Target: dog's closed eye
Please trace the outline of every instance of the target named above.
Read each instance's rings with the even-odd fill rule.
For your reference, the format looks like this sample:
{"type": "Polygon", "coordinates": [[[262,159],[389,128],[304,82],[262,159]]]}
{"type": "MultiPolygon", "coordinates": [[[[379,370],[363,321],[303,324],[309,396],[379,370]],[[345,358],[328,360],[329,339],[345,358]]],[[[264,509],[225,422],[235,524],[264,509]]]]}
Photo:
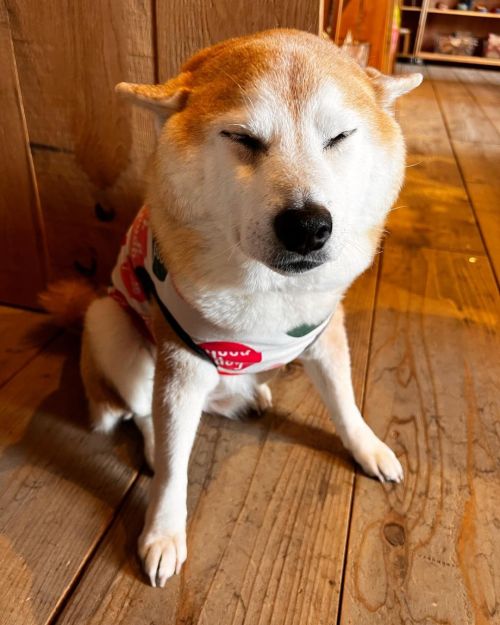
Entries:
{"type": "Polygon", "coordinates": [[[262,152],[266,150],[266,145],[258,138],[248,134],[240,133],[235,133],[228,131],[221,131],[220,135],[237,144],[242,146],[252,153],[257,153],[262,152]]]}
{"type": "Polygon", "coordinates": [[[346,139],[356,131],[355,129],[348,131],[344,131],[340,133],[336,136],[330,139],[325,143],[324,148],[326,150],[334,148],[346,139]]]}

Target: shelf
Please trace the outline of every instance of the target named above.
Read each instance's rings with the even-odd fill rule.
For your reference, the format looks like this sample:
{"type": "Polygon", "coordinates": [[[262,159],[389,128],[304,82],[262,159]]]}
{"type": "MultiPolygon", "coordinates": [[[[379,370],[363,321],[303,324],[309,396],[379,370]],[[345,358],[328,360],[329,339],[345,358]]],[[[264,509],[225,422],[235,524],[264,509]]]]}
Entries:
{"type": "Polygon", "coordinates": [[[428,13],[432,14],[451,15],[465,16],[469,17],[488,18],[500,18],[500,14],[488,12],[484,13],[476,11],[462,10],[457,10],[449,9],[451,10],[439,9],[428,9],[428,13]]]}
{"type": "Polygon", "coordinates": [[[444,61],[451,62],[473,64],[477,64],[495,66],[500,66],[500,59],[495,59],[483,57],[471,56],[452,55],[430,52],[421,52],[417,55],[417,58],[428,60],[444,61]]]}
{"type": "MultiPolygon", "coordinates": [[[[397,55],[402,59],[438,61],[449,63],[458,63],[484,66],[482,67],[500,68],[500,59],[496,59],[477,56],[454,55],[428,51],[422,51],[422,47],[430,49],[430,41],[437,33],[439,28],[443,29],[446,25],[454,27],[447,30],[460,30],[462,18],[470,17],[471,21],[467,22],[463,19],[463,28],[476,32],[475,36],[481,38],[488,32],[493,32],[497,30],[493,23],[489,24],[488,19],[500,19],[500,14],[492,12],[482,12],[467,10],[462,10],[447,8],[437,9],[435,0],[423,0],[422,6],[418,7],[408,5],[409,0],[402,0],[400,10],[418,15],[418,24],[412,47],[412,53],[406,55],[401,52],[397,55]],[[433,16],[448,16],[448,20],[440,19],[433,16]],[[484,21],[476,21],[474,26],[473,17],[484,21]]],[[[415,18],[410,22],[415,23],[415,18]]]]}

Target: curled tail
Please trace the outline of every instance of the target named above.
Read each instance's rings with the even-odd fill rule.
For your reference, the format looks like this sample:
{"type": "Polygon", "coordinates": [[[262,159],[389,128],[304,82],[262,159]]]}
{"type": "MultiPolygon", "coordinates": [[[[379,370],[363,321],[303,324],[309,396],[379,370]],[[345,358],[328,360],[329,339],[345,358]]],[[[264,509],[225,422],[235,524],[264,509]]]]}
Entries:
{"type": "Polygon", "coordinates": [[[65,328],[79,330],[83,327],[83,319],[88,308],[93,301],[104,294],[87,282],[82,280],[72,279],[74,280],[63,280],[50,284],[46,290],[39,295],[39,301],[41,305],[49,314],[54,325],[65,328]]]}

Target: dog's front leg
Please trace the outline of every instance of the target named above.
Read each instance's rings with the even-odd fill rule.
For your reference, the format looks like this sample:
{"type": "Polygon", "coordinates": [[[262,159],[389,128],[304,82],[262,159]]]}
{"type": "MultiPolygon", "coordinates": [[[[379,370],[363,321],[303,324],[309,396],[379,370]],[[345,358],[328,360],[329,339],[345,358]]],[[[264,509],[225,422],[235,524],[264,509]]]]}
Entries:
{"type": "Polygon", "coordinates": [[[188,461],[205,401],[208,395],[218,382],[218,374],[214,366],[181,347],[158,349],[153,396],[153,415],[155,442],[155,474],[152,482],[144,529],[139,540],[139,552],[146,572],[153,586],[164,586],[168,578],[179,571],[187,556],[186,541],[186,525],[187,509],[186,505],[188,461]]]}
{"type": "Polygon", "coordinates": [[[318,340],[303,354],[302,358],[306,371],[312,379],[328,409],[336,427],[337,432],[346,448],[350,450],[356,460],[368,474],[378,477],[382,482],[389,481],[400,482],[403,478],[403,471],[399,461],[391,449],[376,436],[364,420],[356,404],[351,377],[350,357],[342,307],[339,305],[328,326],[318,340]]]}

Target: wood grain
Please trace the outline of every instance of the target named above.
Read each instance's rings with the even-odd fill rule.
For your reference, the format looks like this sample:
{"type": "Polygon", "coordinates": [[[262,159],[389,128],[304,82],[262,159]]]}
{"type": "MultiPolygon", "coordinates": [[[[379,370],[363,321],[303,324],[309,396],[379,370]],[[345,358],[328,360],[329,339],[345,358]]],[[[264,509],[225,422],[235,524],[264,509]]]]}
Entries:
{"type": "Polygon", "coordinates": [[[87,429],[86,408],[78,372],[78,346],[75,340],[64,337],[56,341],[0,390],[0,514],[2,575],[0,579],[0,624],[5,625],[44,625],[50,621],[81,568],[110,522],[119,503],[135,478],[140,456],[135,445],[121,437],[114,441],[101,435],[90,435],[87,429]]]}
{"type": "Polygon", "coordinates": [[[316,34],[320,32],[320,8],[317,0],[280,0],[271,4],[262,1],[246,2],[242,0],[219,0],[215,3],[208,0],[191,0],[187,3],[183,0],[157,0],[157,33],[159,80],[163,81],[177,74],[183,62],[200,49],[228,38],[252,33],[262,30],[281,27],[295,28],[312,32],[316,34]]]}
{"type": "Polygon", "coordinates": [[[490,143],[500,143],[500,135],[495,126],[484,113],[464,84],[456,80],[454,73],[449,73],[446,68],[431,65],[428,70],[440,101],[449,133],[453,140],[490,143]]]}
{"type": "Polygon", "coordinates": [[[0,306],[0,388],[30,361],[57,335],[58,331],[54,328],[46,325],[46,317],[41,314],[24,310],[0,306]]]}
{"type": "Polygon", "coordinates": [[[461,68],[453,70],[458,81],[462,82],[470,95],[475,101],[485,116],[495,127],[498,133],[500,133],[500,80],[495,84],[487,75],[495,72],[486,72],[475,69],[467,69],[461,68]]]}
{"type": "MultiPolygon", "coordinates": [[[[488,253],[498,281],[500,277],[500,213],[499,209],[500,183],[499,175],[500,167],[500,144],[482,144],[454,141],[453,144],[469,195],[477,217],[488,253]]],[[[500,95],[500,86],[496,88],[500,95]]]]}
{"type": "Polygon", "coordinates": [[[63,0],[5,0],[9,11],[19,75],[47,236],[51,279],[82,274],[101,282],[107,282],[122,235],[142,201],[142,172],[146,159],[152,150],[154,138],[153,121],[147,113],[131,109],[114,94],[114,85],[120,81],[155,82],[151,2],[147,0],[128,0],[121,2],[95,2],[88,0],[69,4],[63,0]]]}
{"type": "Polygon", "coordinates": [[[424,246],[455,251],[467,251],[480,254],[483,250],[482,243],[455,158],[434,91],[432,81],[426,79],[418,89],[398,102],[398,119],[403,128],[408,150],[406,177],[404,188],[390,217],[388,241],[411,246],[424,246]]]}
{"type": "Polygon", "coordinates": [[[43,230],[40,215],[39,201],[28,142],[28,137],[23,108],[23,102],[18,79],[17,68],[12,45],[10,24],[4,0],[0,0],[0,65],[2,69],[2,85],[0,92],[0,246],[2,252],[2,269],[0,273],[0,299],[5,303],[28,306],[36,306],[36,294],[45,286],[46,272],[46,262],[43,230]]]}
{"type": "Polygon", "coordinates": [[[374,430],[394,446],[405,467],[406,479],[402,486],[380,485],[364,477],[357,478],[340,624],[414,624],[492,625],[497,622],[500,591],[500,545],[498,530],[498,511],[500,503],[500,443],[498,427],[499,374],[497,329],[499,302],[487,258],[478,256],[472,264],[468,255],[427,249],[413,250],[392,245],[384,253],[369,371],[367,394],[367,417],[374,430]]]}
{"type": "MultiPolygon", "coordinates": [[[[96,625],[108,617],[117,625],[155,622],[159,625],[190,623],[230,624],[296,623],[316,625],[333,622],[337,611],[354,467],[334,435],[325,410],[299,366],[293,365],[272,384],[277,411],[256,422],[236,423],[208,416],[204,418],[195,445],[190,466],[188,560],[180,576],[169,581],[166,588],[160,592],[146,585],[135,557],[136,542],[144,514],[147,480],[142,479],[102,545],[58,623],[66,625],[77,622],[96,625]]],[[[361,401],[366,366],[376,280],[376,268],[362,276],[347,298],[348,328],[356,336],[352,345],[356,393],[361,401]]]]}

